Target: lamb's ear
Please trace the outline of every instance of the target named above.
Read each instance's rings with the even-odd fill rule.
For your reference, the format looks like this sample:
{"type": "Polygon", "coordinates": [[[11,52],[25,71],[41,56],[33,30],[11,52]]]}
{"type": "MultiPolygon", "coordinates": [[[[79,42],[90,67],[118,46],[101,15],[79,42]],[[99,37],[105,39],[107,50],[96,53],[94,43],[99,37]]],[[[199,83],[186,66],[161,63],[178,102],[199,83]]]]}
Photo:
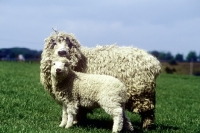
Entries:
{"type": "Polygon", "coordinates": [[[52,62],[52,60],[48,59],[44,59],[46,60],[41,61],[41,65],[42,64],[46,65],[51,66],[52,62]]]}
{"type": "Polygon", "coordinates": [[[52,60],[48,58],[46,59],[45,60],[46,63],[50,63],[51,65],[52,61],[52,60]]]}
{"type": "Polygon", "coordinates": [[[69,66],[73,66],[73,62],[70,60],[68,60],[69,66]]]}
{"type": "Polygon", "coordinates": [[[50,63],[52,63],[52,60],[46,60],[50,63]]]}

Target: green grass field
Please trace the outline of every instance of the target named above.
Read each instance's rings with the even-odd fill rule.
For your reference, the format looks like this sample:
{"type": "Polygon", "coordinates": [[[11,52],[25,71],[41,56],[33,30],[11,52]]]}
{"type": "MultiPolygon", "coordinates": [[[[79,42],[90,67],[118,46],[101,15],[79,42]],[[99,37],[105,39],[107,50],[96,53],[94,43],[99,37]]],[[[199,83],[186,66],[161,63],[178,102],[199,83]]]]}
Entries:
{"type": "MultiPolygon", "coordinates": [[[[83,124],[77,125],[70,129],[58,128],[61,118],[61,108],[50,96],[44,89],[39,80],[39,63],[10,62],[0,62],[0,133],[15,133],[19,132],[23,133],[27,132],[38,133],[47,133],[54,132],[60,133],[64,132],[75,133],[110,133],[112,128],[112,118],[109,116],[100,109],[95,110],[93,114],[89,114],[87,119],[83,124]]],[[[156,96],[157,94],[156,115],[156,128],[149,131],[144,131],[142,132],[149,133],[199,133],[200,131],[200,77],[181,75],[173,75],[161,74],[157,81],[156,96]]],[[[143,131],[140,128],[140,118],[138,114],[134,114],[127,112],[130,119],[135,128],[136,133],[143,131]]]]}

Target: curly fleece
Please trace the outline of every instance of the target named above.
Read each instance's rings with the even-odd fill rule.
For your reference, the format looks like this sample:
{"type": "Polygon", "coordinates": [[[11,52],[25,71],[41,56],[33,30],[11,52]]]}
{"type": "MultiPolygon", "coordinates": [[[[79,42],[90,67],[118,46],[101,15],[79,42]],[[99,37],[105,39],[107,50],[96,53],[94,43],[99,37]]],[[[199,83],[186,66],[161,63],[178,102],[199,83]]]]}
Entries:
{"type": "Polygon", "coordinates": [[[82,47],[78,41],[73,34],[68,34],[64,32],[60,32],[57,34],[51,34],[45,41],[44,50],[42,54],[41,66],[40,67],[41,71],[40,75],[41,79],[41,82],[48,91],[52,94],[52,89],[50,75],[50,64],[45,60],[51,59],[54,51],[54,46],[61,40],[65,40],[69,55],[69,59],[73,62],[73,70],[84,73],[101,74],[109,75],[115,77],[119,79],[124,83],[127,88],[127,92],[128,100],[126,103],[126,109],[133,112],[140,113],[142,120],[144,129],[154,123],[154,118],[155,102],[156,96],[155,98],[156,77],[160,74],[161,70],[161,65],[159,61],[153,56],[145,51],[144,50],[132,47],[120,47],[114,44],[114,45],[97,46],[93,48],[82,47]]]}

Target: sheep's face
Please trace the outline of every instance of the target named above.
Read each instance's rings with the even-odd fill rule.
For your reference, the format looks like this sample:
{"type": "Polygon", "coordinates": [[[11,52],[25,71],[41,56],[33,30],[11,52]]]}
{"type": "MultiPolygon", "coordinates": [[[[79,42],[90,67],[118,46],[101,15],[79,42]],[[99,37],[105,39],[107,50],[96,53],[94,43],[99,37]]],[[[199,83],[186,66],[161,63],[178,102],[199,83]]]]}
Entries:
{"type": "Polygon", "coordinates": [[[52,64],[51,70],[51,74],[56,77],[62,77],[67,76],[70,70],[70,63],[65,61],[53,61],[52,64]]]}
{"type": "Polygon", "coordinates": [[[53,34],[45,40],[45,46],[42,55],[42,61],[46,60],[46,58],[50,59],[51,61],[53,58],[54,57],[58,58],[60,57],[64,57],[72,62],[73,62],[72,67],[73,70],[77,65],[79,62],[83,60],[83,57],[81,52],[79,48],[80,48],[80,44],[72,34],[68,34],[63,32],[58,32],[60,33],[53,34]]]}
{"type": "Polygon", "coordinates": [[[67,41],[63,41],[59,42],[60,41],[53,43],[51,47],[52,50],[53,48],[53,54],[58,56],[61,57],[69,57],[69,48],[67,43],[65,42],[67,41]]]}
{"type": "Polygon", "coordinates": [[[69,39],[66,35],[67,34],[62,34],[63,33],[56,35],[56,36],[53,40],[52,42],[51,40],[50,49],[52,49],[54,51],[53,54],[61,57],[69,57],[69,53],[71,48],[72,48],[73,45],[69,39]]]}

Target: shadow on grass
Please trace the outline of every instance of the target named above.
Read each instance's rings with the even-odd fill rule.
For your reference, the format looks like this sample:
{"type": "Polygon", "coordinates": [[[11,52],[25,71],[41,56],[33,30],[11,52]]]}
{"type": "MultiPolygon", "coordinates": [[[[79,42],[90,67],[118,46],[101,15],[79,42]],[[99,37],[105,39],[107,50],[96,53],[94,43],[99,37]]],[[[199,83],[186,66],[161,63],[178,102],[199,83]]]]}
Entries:
{"type": "MultiPolygon", "coordinates": [[[[76,125],[79,126],[83,128],[91,127],[92,128],[97,128],[101,129],[112,130],[113,122],[112,120],[103,120],[89,119],[85,119],[85,120],[80,122],[80,123],[76,125]]],[[[141,127],[141,123],[139,122],[132,122],[132,124],[134,127],[134,132],[137,133],[144,133],[150,131],[175,131],[181,129],[175,126],[165,125],[161,124],[157,124],[153,126],[147,130],[143,130],[141,127]]],[[[125,133],[126,131],[124,130],[121,132],[125,133]]]]}
{"type": "MultiPolygon", "coordinates": [[[[84,120],[86,121],[82,121],[78,124],[76,125],[81,127],[83,128],[87,128],[88,126],[92,128],[97,128],[101,129],[112,130],[113,122],[112,120],[103,120],[89,119],[84,120]]],[[[132,123],[134,127],[134,132],[137,133],[141,133],[144,131],[140,128],[139,127],[140,123],[133,123],[132,121],[132,123]]],[[[124,128],[122,131],[122,133],[128,132],[128,130],[127,132],[124,128]]]]}
{"type": "Polygon", "coordinates": [[[89,127],[87,126],[98,128],[107,129],[111,129],[113,124],[113,121],[111,120],[100,120],[90,119],[86,119],[86,120],[79,122],[77,125],[81,127],[89,127]]]}
{"type": "Polygon", "coordinates": [[[179,127],[167,125],[159,124],[161,125],[157,124],[156,125],[149,129],[152,130],[168,130],[169,131],[170,130],[175,131],[181,129],[179,127]]]}

